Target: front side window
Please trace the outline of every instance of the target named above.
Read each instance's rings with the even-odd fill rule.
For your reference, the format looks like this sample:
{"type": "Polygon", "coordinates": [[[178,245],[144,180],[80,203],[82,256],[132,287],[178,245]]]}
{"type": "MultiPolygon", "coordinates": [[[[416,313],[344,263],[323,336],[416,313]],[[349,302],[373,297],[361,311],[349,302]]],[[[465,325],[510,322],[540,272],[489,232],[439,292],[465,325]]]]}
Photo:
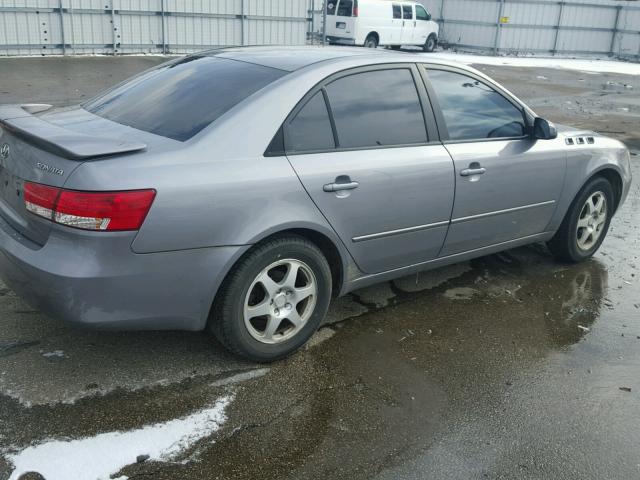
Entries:
{"type": "Polygon", "coordinates": [[[340,0],[337,11],[337,15],[340,16],[352,17],[353,5],[353,0],[340,0]]]}
{"type": "Polygon", "coordinates": [[[416,5],[416,16],[417,20],[422,20],[427,21],[431,19],[431,15],[429,14],[428,13],[422,5],[416,5]]]}
{"type": "Polygon", "coordinates": [[[495,138],[522,137],[526,131],[523,112],[501,94],[485,84],[471,77],[458,73],[436,70],[428,70],[428,77],[435,91],[438,102],[442,111],[451,140],[467,140],[495,138]]]}
{"type": "Polygon", "coordinates": [[[401,7],[402,6],[394,4],[392,5],[393,11],[393,18],[396,19],[400,19],[402,18],[402,14],[401,7]]]}
{"type": "Polygon", "coordinates": [[[413,11],[412,6],[404,5],[402,7],[403,15],[403,19],[408,20],[413,20],[413,11]]]}
{"type": "Polygon", "coordinates": [[[289,124],[287,129],[286,142],[286,148],[288,152],[298,152],[324,150],[331,150],[335,148],[333,132],[323,93],[319,91],[297,114],[289,124]]]}
{"type": "Polygon", "coordinates": [[[141,130],[181,141],[190,139],[244,99],[288,73],[278,69],[238,61],[204,55],[187,57],[177,61],[168,63],[146,72],[82,105],[86,110],[115,122],[141,130]]]}
{"type": "Polygon", "coordinates": [[[412,74],[409,69],[400,69],[379,70],[350,75],[339,79],[329,84],[326,88],[337,131],[339,147],[343,148],[372,147],[396,145],[418,144],[427,142],[427,134],[421,105],[412,74]]]}
{"type": "Polygon", "coordinates": [[[327,15],[335,15],[336,13],[336,8],[338,0],[329,0],[327,4],[327,15]]]}

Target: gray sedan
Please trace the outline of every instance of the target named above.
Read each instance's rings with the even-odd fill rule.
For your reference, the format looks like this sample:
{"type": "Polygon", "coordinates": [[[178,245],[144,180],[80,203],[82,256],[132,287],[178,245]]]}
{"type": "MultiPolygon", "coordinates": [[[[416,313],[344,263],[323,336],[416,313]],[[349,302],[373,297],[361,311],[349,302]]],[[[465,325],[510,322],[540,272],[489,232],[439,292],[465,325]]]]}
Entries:
{"type": "Polygon", "coordinates": [[[590,258],[603,242],[613,216],[627,195],[631,181],[629,152],[622,143],[595,133],[557,126],[539,117],[512,94],[477,70],[426,56],[361,49],[256,47],[215,50],[174,60],[146,72],[77,107],[54,109],[47,105],[29,104],[0,107],[0,273],[8,285],[38,309],[70,322],[98,328],[210,330],[231,351],[257,361],[271,361],[286,356],[304,344],[322,323],[331,298],[364,286],[534,242],[545,242],[559,260],[575,262],[590,258]]]}

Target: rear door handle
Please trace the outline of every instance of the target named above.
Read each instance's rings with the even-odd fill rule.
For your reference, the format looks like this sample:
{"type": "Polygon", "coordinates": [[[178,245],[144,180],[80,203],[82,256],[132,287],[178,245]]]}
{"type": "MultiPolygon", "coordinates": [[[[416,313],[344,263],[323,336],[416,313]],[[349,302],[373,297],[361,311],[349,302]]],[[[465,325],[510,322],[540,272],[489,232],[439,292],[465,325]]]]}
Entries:
{"type": "Polygon", "coordinates": [[[327,184],[323,186],[323,192],[337,192],[347,190],[352,190],[358,188],[359,183],[355,181],[344,183],[333,183],[327,184]]]}
{"type": "Polygon", "coordinates": [[[460,172],[460,175],[464,177],[476,175],[481,175],[485,173],[486,173],[486,169],[482,167],[479,167],[475,168],[469,168],[465,169],[460,172]]]}

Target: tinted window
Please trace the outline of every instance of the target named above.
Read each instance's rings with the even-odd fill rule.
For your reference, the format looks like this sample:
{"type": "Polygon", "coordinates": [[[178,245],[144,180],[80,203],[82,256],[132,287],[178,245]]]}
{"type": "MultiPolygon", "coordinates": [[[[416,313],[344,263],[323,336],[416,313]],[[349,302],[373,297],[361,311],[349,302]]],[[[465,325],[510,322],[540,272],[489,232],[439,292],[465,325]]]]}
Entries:
{"type": "Polygon", "coordinates": [[[337,0],[332,0],[334,1],[329,1],[327,5],[327,14],[330,15],[335,15],[336,11],[336,8],[337,0]]]}
{"type": "Polygon", "coordinates": [[[287,131],[287,151],[293,151],[331,150],[335,148],[333,133],[325,101],[322,92],[318,92],[298,113],[293,120],[289,123],[287,131]]]}
{"type": "Polygon", "coordinates": [[[483,83],[465,75],[445,71],[429,70],[428,75],[434,89],[445,119],[450,138],[455,140],[510,137],[524,136],[525,130],[523,113],[503,96],[483,83]]]}
{"type": "Polygon", "coordinates": [[[337,15],[340,16],[344,16],[351,17],[352,15],[353,4],[353,0],[340,0],[338,7],[338,10],[337,15]]]}
{"type": "Polygon", "coordinates": [[[420,5],[416,5],[416,18],[419,20],[430,20],[431,18],[430,16],[424,8],[424,7],[420,5]]]}
{"type": "Polygon", "coordinates": [[[402,5],[403,17],[403,19],[408,20],[412,20],[413,18],[413,11],[411,6],[402,5]]]}
{"type": "Polygon", "coordinates": [[[287,73],[280,70],[242,62],[209,56],[193,56],[163,65],[139,76],[87,103],[83,106],[91,112],[116,122],[149,132],[182,141],[189,139],[244,99],[287,73]]]}
{"type": "Polygon", "coordinates": [[[395,5],[395,4],[391,7],[393,7],[393,18],[396,19],[400,19],[402,18],[401,7],[400,5],[395,5]]]}
{"type": "Polygon", "coordinates": [[[337,80],[327,86],[328,95],[337,130],[339,146],[344,148],[423,143],[427,141],[426,129],[419,99],[411,72],[407,69],[395,69],[374,71],[347,76],[337,80]]]}

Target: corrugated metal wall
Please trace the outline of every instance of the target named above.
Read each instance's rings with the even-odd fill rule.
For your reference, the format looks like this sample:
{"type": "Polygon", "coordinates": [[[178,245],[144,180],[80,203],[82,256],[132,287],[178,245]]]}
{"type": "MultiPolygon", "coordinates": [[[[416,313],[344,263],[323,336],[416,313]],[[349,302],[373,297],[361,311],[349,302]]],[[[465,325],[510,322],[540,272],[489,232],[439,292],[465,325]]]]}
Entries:
{"type": "Polygon", "coordinates": [[[442,41],[453,47],[499,53],[513,53],[599,55],[609,55],[632,60],[640,60],[640,5],[635,1],[593,0],[558,1],[554,0],[423,0],[425,4],[440,24],[442,41]]]}
{"type": "MultiPolygon", "coordinates": [[[[321,0],[0,0],[0,55],[102,54],[151,53],[186,53],[216,46],[268,44],[305,44],[309,32],[322,32],[321,0]]],[[[609,55],[632,60],[640,60],[640,6],[637,1],[590,0],[421,0],[441,25],[441,41],[453,47],[497,53],[609,55]]]]}
{"type": "Polygon", "coordinates": [[[305,44],[309,28],[309,11],[313,0],[0,0],[0,55],[111,54],[144,53],[187,53],[217,46],[269,44],[305,44]]]}

